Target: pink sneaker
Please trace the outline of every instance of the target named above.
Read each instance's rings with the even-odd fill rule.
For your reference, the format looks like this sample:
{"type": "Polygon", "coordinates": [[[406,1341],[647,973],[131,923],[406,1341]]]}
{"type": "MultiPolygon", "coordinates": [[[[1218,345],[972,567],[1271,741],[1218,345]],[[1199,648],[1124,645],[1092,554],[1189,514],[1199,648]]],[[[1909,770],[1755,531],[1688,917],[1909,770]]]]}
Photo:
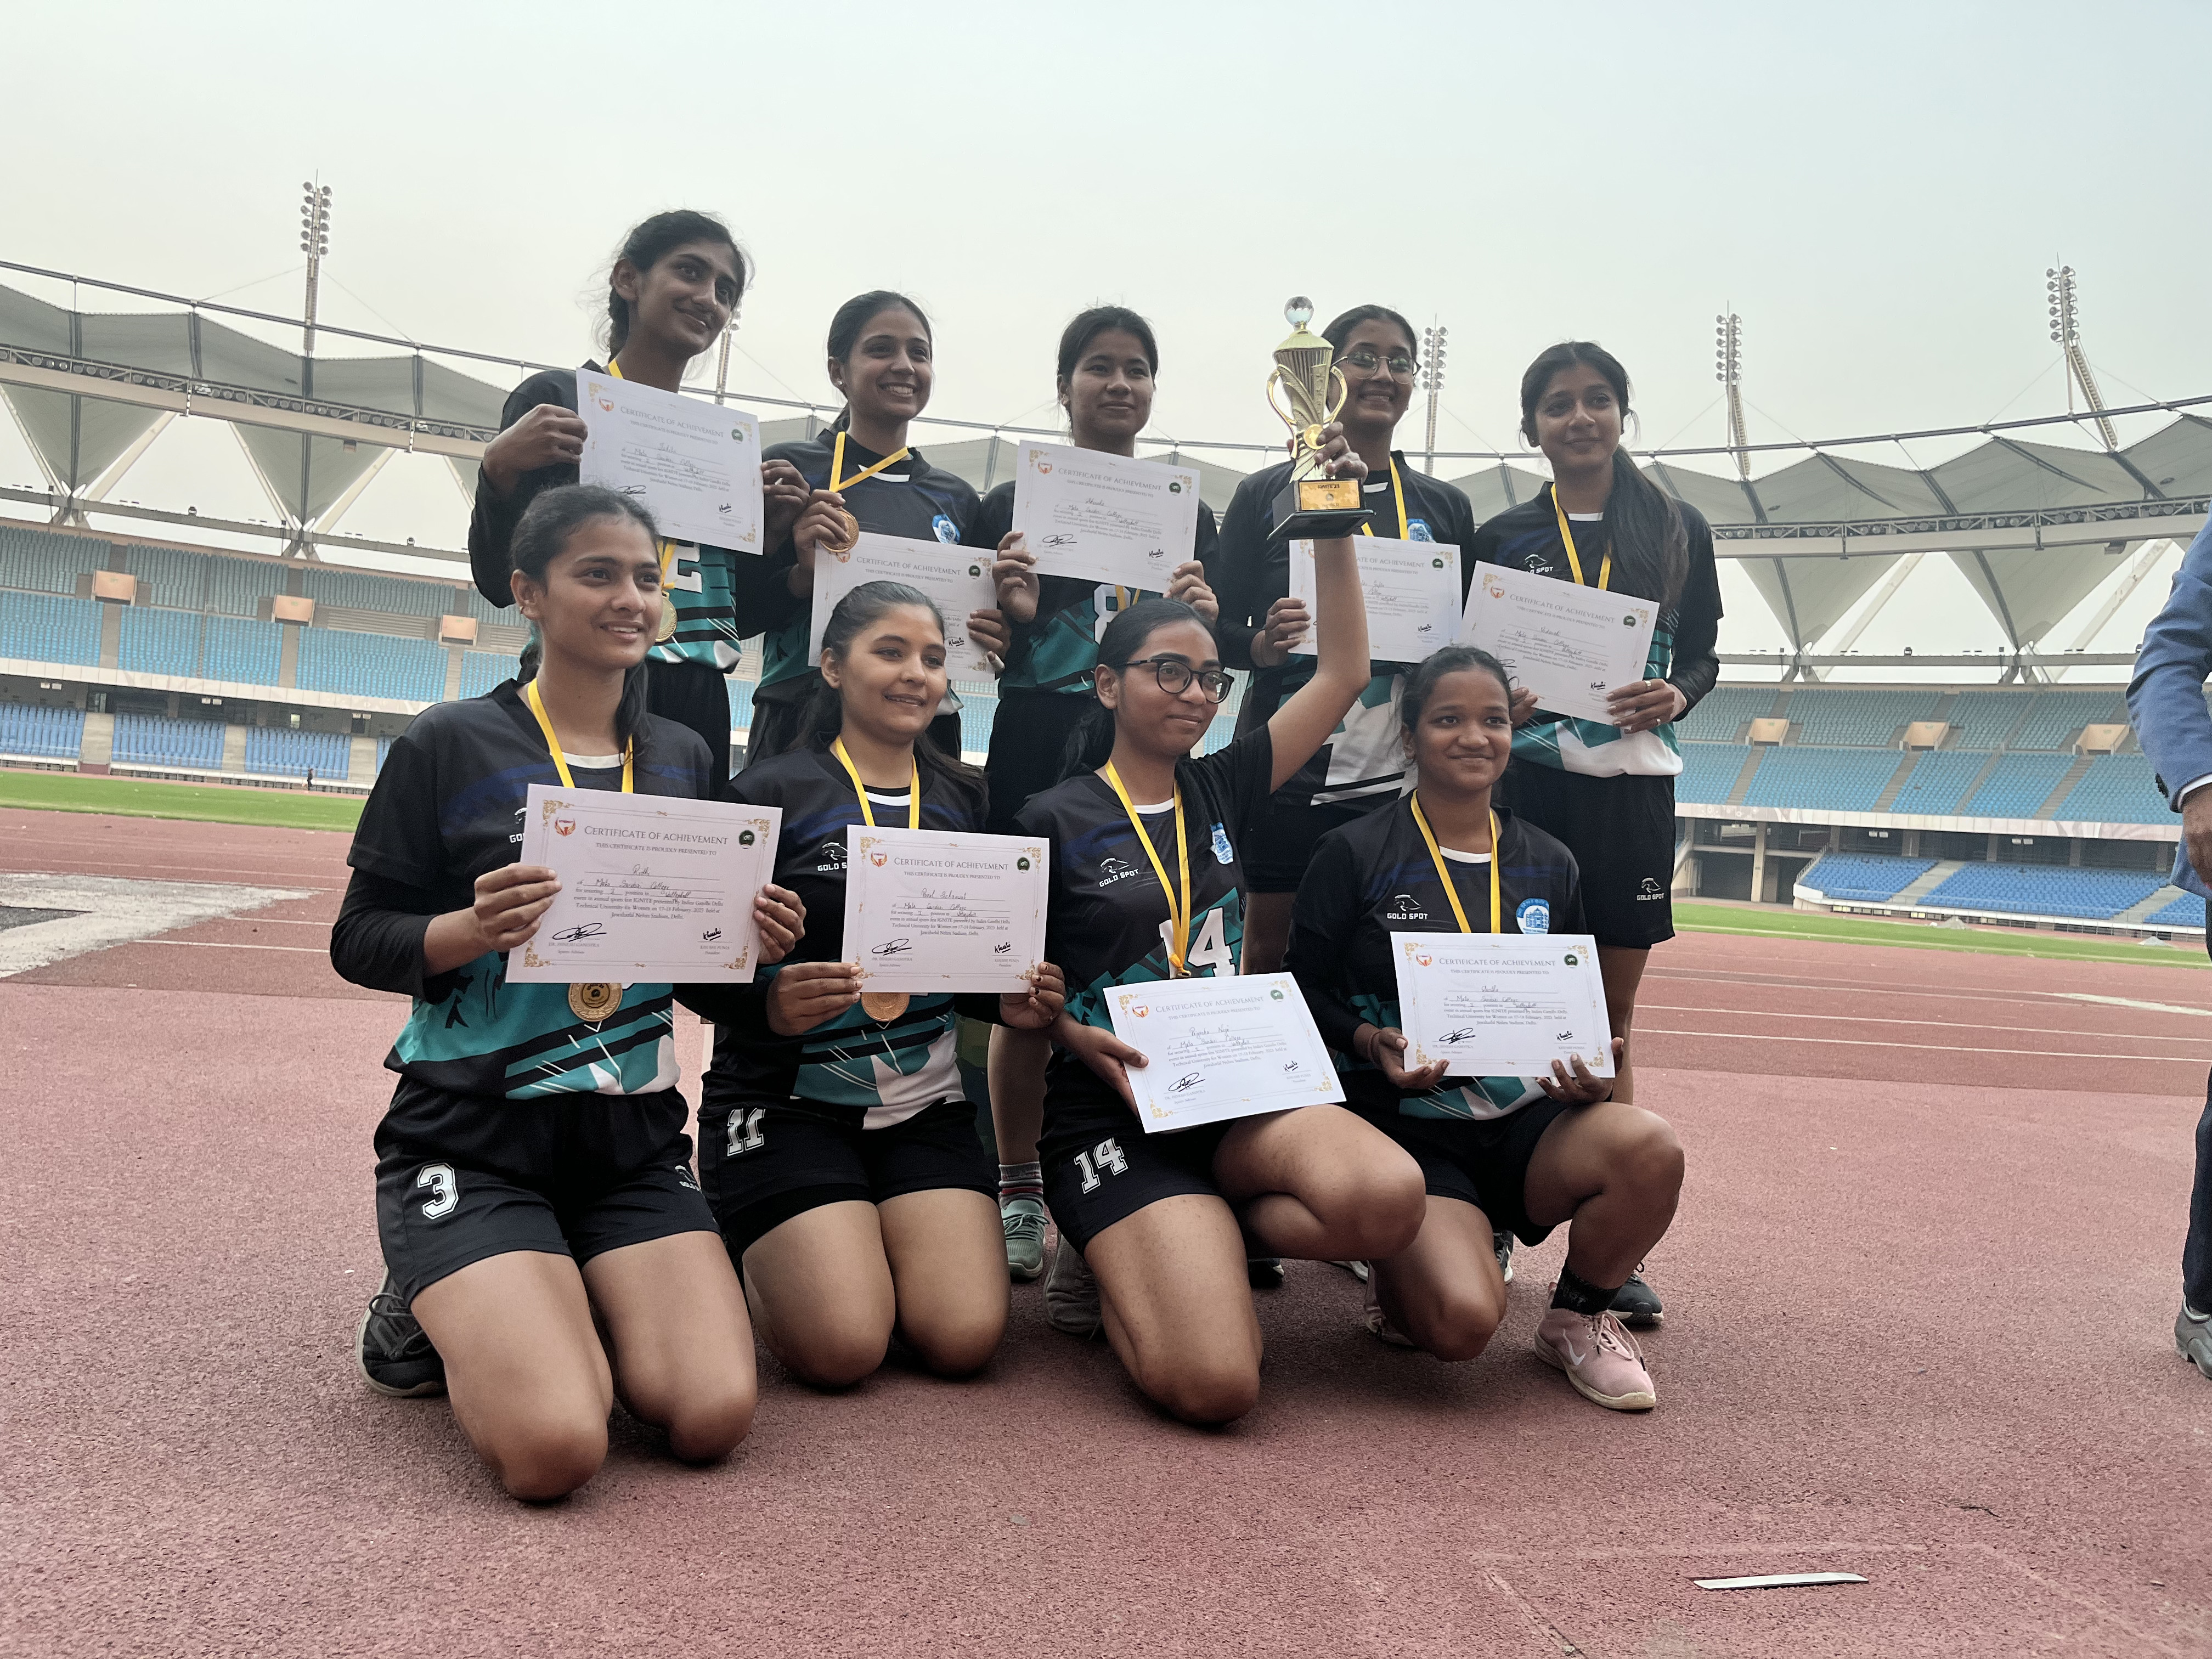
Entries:
{"type": "Polygon", "coordinates": [[[1656,1406],[1656,1391],[1636,1342],[1610,1310],[1589,1316],[1555,1306],[1546,1312],[1535,1333],[1534,1346],[1540,1358],[1562,1370],[1573,1387],[1586,1398],[1607,1408],[1620,1411],[1648,1411],[1656,1406]]]}

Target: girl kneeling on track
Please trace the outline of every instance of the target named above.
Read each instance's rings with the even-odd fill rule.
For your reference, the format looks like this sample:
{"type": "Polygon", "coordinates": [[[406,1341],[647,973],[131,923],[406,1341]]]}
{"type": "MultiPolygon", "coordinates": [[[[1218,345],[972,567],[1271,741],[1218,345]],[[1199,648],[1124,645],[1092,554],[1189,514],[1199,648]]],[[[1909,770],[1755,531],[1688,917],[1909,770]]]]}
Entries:
{"type": "MultiPolygon", "coordinates": [[[[506,980],[507,953],[532,939],[558,886],[552,870],[514,862],[529,783],[707,799],[718,793],[705,743],[682,726],[646,712],[645,659],[661,609],[660,568],[651,518],[620,494],[573,485],[543,491],[524,514],[512,537],[514,594],[542,641],[535,678],[426,710],[391,748],[348,855],[355,872],[331,938],[333,967],[353,983],[413,995],[413,1012],[385,1062],[400,1079],[377,1134],[379,1224],[388,1273],[360,1333],[363,1374],[385,1393],[450,1392],[454,1413],[476,1449],[517,1498],[555,1498],[587,1480],[604,1459],[612,1400],[666,1431],[677,1455],[696,1462],[722,1456],[748,1432],[757,1395],[752,1339],[743,1297],[694,1176],[675,1046],[672,986],[517,984],[506,980]]],[[[803,930],[795,896],[769,886],[756,898],[764,962],[781,958],[803,930]]]]}
{"type": "Polygon", "coordinates": [[[719,1031],[701,1112],[702,1181],[765,1342],[794,1375],[821,1388],[853,1384],[880,1366],[894,1330],[927,1368],[947,1376],[969,1374],[986,1364],[1003,1335],[1010,1300],[994,1170],[976,1130],[977,1107],[965,1099],[955,1053],[957,1014],[1040,1030],[1054,1023],[1063,1003],[1059,970],[1042,963],[1030,993],[994,997],[917,994],[878,1019],[861,999],[858,964],[842,960],[848,825],[863,823],[975,834],[983,829],[986,800],[981,778],[941,753],[927,733],[947,686],[943,619],[927,595],[904,585],[878,580],[857,586],[835,607],[825,629],[818,685],[805,732],[786,754],[753,763],[732,786],[737,799],[783,809],[775,876],[803,896],[811,921],[804,942],[719,1031]]]}
{"type": "MultiPolygon", "coordinates": [[[[1186,1421],[1218,1424],[1241,1416],[1257,1399],[1261,1341],[1247,1277],[1248,1252],[1308,1259],[1395,1255],[1411,1243],[1421,1220],[1420,1174],[1412,1158],[1343,1107],[1322,1105],[1152,1135],[1135,1119],[1125,1069],[1145,1057],[1114,1036],[1104,1000],[1113,987],[1197,973],[1234,975],[1242,939],[1242,874],[1231,831],[1322,744],[1369,678],[1364,605],[1350,541],[1340,538],[1318,544],[1319,661],[1314,677],[1271,716],[1216,755],[1191,758],[1229,687],[1211,629],[1188,605],[1149,599],[1118,614],[1101,638],[1092,727],[1079,735],[1069,780],[1030,801],[1017,823],[1054,843],[1048,951],[1079,989],[1055,1025],[1040,1144],[1047,1195],[1061,1237],[1047,1288],[1048,1316],[1057,1328],[1087,1336],[1101,1328],[1139,1388],[1186,1421]]],[[[1338,436],[1330,451],[1339,475],[1359,474],[1338,436]]]]}
{"type": "Polygon", "coordinates": [[[1294,905],[1289,958],[1358,1112],[1419,1160],[1428,1195],[1419,1233],[1404,1251],[1370,1261],[1367,1324],[1377,1335],[1453,1361],[1475,1357],[1504,1315],[1505,1289],[1492,1235],[1506,1227],[1533,1245],[1563,1222],[1571,1224],[1568,1255],[1535,1346],[1587,1399],[1616,1410],[1650,1409],[1656,1397],[1637,1345],[1610,1310],[1622,1283],[1672,1221],[1683,1175],[1683,1152],[1671,1127],[1654,1114],[1609,1098],[1611,1085],[1576,1060],[1547,1077],[1444,1080],[1442,1063],[1407,1070],[1391,943],[1395,933],[1443,931],[1579,933],[1585,929],[1575,858],[1553,836],[1493,805],[1492,794],[1512,753],[1512,693],[1504,667],[1484,651],[1455,646],[1434,653],[1410,674],[1402,698],[1405,753],[1420,781],[1413,794],[1322,837],[1294,905]]]}

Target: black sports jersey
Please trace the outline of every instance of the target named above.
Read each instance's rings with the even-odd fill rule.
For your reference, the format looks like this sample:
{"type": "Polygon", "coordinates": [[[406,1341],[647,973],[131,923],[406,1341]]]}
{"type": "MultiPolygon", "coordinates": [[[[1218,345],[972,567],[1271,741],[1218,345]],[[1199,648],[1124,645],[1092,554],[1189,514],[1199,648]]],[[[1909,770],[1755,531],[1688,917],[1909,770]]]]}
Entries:
{"type": "MultiPolygon", "coordinates": [[[[738,626],[739,590],[757,585],[763,560],[751,554],[676,542],[665,585],[677,611],[678,627],[672,639],[653,645],[647,659],[660,662],[696,662],[726,673],[738,663],[739,642],[758,629],[738,626]]],[[[556,465],[521,474],[512,494],[501,497],[480,473],[468,537],[472,575],[479,592],[495,606],[513,605],[510,550],[514,530],[529,503],[544,489],[579,483],[578,467],[556,465]]],[[[501,431],[513,426],[535,408],[550,404],[577,413],[576,371],[556,369],[536,373],[510,393],[501,413],[501,431]]],[[[601,364],[587,362],[582,370],[604,374],[601,364]]]]}
{"type": "MultiPolygon", "coordinates": [[[[433,916],[471,906],[476,878],[518,860],[527,786],[562,782],[534,716],[511,680],[481,697],[430,706],[393,744],[363,811],[347,861],[358,872],[331,939],[332,965],[353,982],[412,994],[415,1006],[385,1064],[406,1081],[452,1093],[520,1098],[561,1093],[647,1094],[677,1085],[671,985],[630,985],[616,1012],[597,1024],[576,1018],[562,983],[508,984],[504,955],[494,951],[434,977],[422,973],[422,939],[433,916]]],[[[706,745],[691,731],[647,714],[634,783],[638,793],[712,799],[706,745]]],[[[620,770],[571,768],[578,787],[620,788],[620,770]]]]}
{"type": "MultiPolygon", "coordinates": [[[[1264,628],[1269,607],[1289,593],[1289,541],[1269,534],[1274,498],[1291,476],[1287,460],[1242,481],[1220,526],[1218,577],[1208,571],[1220,602],[1219,636],[1224,660],[1233,666],[1249,667],[1251,642],[1264,628]]],[[[1404,665],[1377,661],[1369,686],[1323,748],[1273,796],[1281,805],[1322,805],[1391,794],[1400,788],[1405,768],[1398,743],[1398,707],[1404,665]]],[[[1405,539],[1457,546],[1462,553],[1462,599],[1464,603],[1470,568],[1466,552],[1475,532],[1471,503],[1459,489],[1412,469],[1402,453],[1393,452],[1407,518],[1405,539]]],[[[1316,659],[1297,655],[1275,668],[1255,671],[1239,714],[1240,727],[1265,722],[1285,698],[1312,677],[1316,659]]],[[[1366,532],[1384,538],[1398,538],[1397,506],[1388,471],[1364,481],[1362,499],[1370,511],[1366,532]]]]}
{"type": "MultiPolygon", "coordinates": [[[[1065,974],[1068,1012],[1082,1023],[1111,1030],[1105,999],[1111,987],[1169,978],[1169,901],[1120,800],[1105,780],[1086,772],[1031,799],[1015,818],[1021,833],[1048,837],[1053,847],[1046,954],[1065,974]]],[[[1273,763],[1271,735],[1262,725],[1212,756],[1179,762],[1175,775],[1182,801],[1191,881],[1191,914],[1186,969],[1192,975],[1233,975],[1237,971],[1242,941],[1242,872],[1233,839],[1267,788],[1273,763]]],[[[1136,802],[1167,879],[1178,883],[1174,816],[1164,804],[1136,802]]],[[[1081,1060],[1054,1049],[1051,1087],[1106,1086],[1081,1060]]]]}
{"type": "MultiPolygon", "coordinates": [[[[1677,501],[1688,538],[1689,568],[1683,592],[1656,620],[1644,677],[1668,681],[1686,698],[1686,714],[1717,682],[1719,665],[1716,651],[1722,607],[1711,527],[1696,508],[1677,501]]],[[[1672,722],[1626,737],[1611,725],[1540,711],[1534,720],[1515,732],[1514,755],[1522,761],[1593,775],[1678,775],[1682,766],[1672,722]]],[[[1486,520],[1475,533],[1473,549],[1462,560],[1468,571],[1481,562],[1573,581],[1574,575],[1559,532],[1551,487],[1547,485],[1534,497],[1486,520]]],[[[1573,532],[1585,581],[1596,583],[1612,538],[1609,521],[1574,515],[1573,532]]],[[[1612,587],[1631,593],[1616,566],[1612,587]]]]}
{"type": "MultiPolygon", "coordinates": [[[[798,1098],[876,1129],[898,1123],[938,1101],[961,1098],[964,1091],[955,1058],[955,1021],[959,1012],[992,1018],[998,1000],[916,994],[900,1016],[885,1023],[871,1018],[859,1004],[794,1039],[776,1034],[768,1026],[764,994],[736,1002],[719,1032],[702,1099],[710,1109],[798,1098]]],[[[826,744],[815,743],[750,766],[730,787],[733,799],[781,807],[783,815],[773,881],[798,893],[806,907],[805,932],[786,963],[842,960],[848,826],[866,823],[848,773],[826,744]]],[[[946,832],[978,831],[984,825],[985,801],[982,787],[923,767],[921,829],[946,832]]],[[[907,827],[912,792],[869,789],[869,799],[878,825],[907,827]]],[[[763,992],[782,964],[764,969],[759,983],[763,992]]]]}
{"type": "MultiPolygon", "coordinates": [[[[1297,977],[1354,1103],[1372,1106],[1395,1100],[1400,1112],[1414,1116],[1475,1118],[1498,1117],[1543,1096],[1531,1079],[1485,1078],[1400,1097],[1372,1066],[1353,1056],[1352,1038],[1362,1022],[1395,1029],[1401,1024],[1390,935],[1407,932],[1456,932],[1458,923],[1407,798],[1324,835],[1318,844],[1294,902],[1286,966],[1297,977]]],[[[1498,809],[1501,932],[1516,933],[1585,932],[1576,860],[1559,841],[1504,809],[1498,809]]],[[[1471,928],[1487,933],[1490,922],[1489,858],[1445,852],[1444,861],[1471,928]]]]}
{"type": "MultiPolygon", "coordinates": [[[[1081,695],[1091,690],[1099,638],[1115,613],[1155,594],[1113,584],[1040,574],[1037,612],[1030,624],[1014,627],[1005,672],[999,680],[1001,690],[1039,690],[1081,695]]],[[[1017,483],[1010,479],[983,496],[964,539],[970,547],[994,550],[1012,526],[1017,483]]],[[[1194,550],[1185,556],[1211,567],[1217,559],[1218,533],[1212,512],[1201,502],[1198,509],[1194,550]]]]}

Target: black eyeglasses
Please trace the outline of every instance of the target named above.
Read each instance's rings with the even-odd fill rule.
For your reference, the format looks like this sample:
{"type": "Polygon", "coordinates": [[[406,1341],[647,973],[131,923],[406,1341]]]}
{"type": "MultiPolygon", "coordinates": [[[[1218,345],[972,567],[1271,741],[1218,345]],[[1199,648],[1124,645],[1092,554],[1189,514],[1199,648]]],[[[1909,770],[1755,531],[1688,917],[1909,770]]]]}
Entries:
{"type": "Polygon", "coordinates": [[[1121,665],[1123,672],[1139,666],[1150,666],[1161,690],[1170,695],[1180,695],[1196,681],[1208,701],[1218,705],[1224,702],[1234,682],[1229,672],[1218,669],[1200,670],[1193,668],[1186,660],[1173,657],[1157,657],[1133,660],[1121,665]]]}
{"type": "Polygon", "coordinates": [[[1341,360],[1344,364],[1364,373],[1370,373],[1385,366],[1395,379],[1409,381],[1414,378],[1417,366],[1413,356],[1402,351],[1391,353],[1387,358],[1379,355],[1371,348],[1361,346],[1346,354],[1341,360]]]}

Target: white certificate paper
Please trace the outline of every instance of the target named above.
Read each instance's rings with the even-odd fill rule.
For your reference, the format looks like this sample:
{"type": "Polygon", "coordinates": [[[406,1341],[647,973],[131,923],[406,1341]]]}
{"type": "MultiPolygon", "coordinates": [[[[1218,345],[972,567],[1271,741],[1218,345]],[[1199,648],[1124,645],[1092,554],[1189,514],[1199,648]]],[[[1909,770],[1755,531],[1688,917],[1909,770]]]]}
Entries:
{"type": "Polygon", "coordinates": [[[1115,1036],[1146,1055],[1149,1064],[1127,1071],[1141,1122],[1149,1133],[1345,1099],[1334,1065],[1294,979],[1288,974],[1175,979],[1113,988],[1107,998],[1115,1036]]]}
{"type": "Polygon", "coordinates": [[[1504,663],[1517,685],[1534,690],[1540,707],[1553,714],[1608,723],[1606,694],[1643,678],[1658,610],[1653,602],[1521,570],[1479,562],[1470,586],[1460,640],[1489,651],[1504,663]]]}
{"type": "MultiPolygon", "coordinates": [[[[1360,536],[1352,538],[1366,603],[1370,659],[1382,662],[1417,663],[1455,640],[1461,612],[1459,549],[1450,544],[1360,536]]],[[[1289,542],[1290,597],[1303,600],[1317,624],[1318,617],[1314,543],[1302,540],[1289,542]]],[[[1316,654],[1316,629],[1310,628],[1304,640],[1292,650],[1294,654],[1316,654]]]]}
{"type": "Polygon", "coordinates": [[[988,551],[942,543],[862,533],[853,548],[843,553],[819,550],[816,559],[808,661],[818,664],[827,622],[837,602],[853,588],[874,580],[891,580],[916,587],[935,601],[944,617],[948,673],[955,678],[992,678],[995,672],[988,652],[969,638],[966,624],[972,611],[996,610],[998,604],[988,551]]]}
{"type": "Polygon", "coordinates": [[[577,373],[578,407],[588,429],[580,464],[580,482],[605,487],[642,501],[665,538],[752,554],[763,553],[763,492],[758,422],[750,413],[580,368],[577,373]]]}
{"type": "Polygon", "coordinates": [[[846,960],[860,963],[865,992],[1018,993],[1030,988],[1024,975],[1043,960],[1048,877],[1048,842],[1042,838],[956,833],[848,824],[842,945],[846,960]]]}
{"type": "Polygon", "coordinates": [[[1402,1031],[1408,1040],[1407,1069],[1444,1060],[1449,1077],[1548,1076],[1552,1063],[1579,1054],[1593,1075],[1613,1076],[1608,1020],[1594,938],[1587,935],[1403,933],[1392,935],[1402,1031]]]}
{"type": "Polygon", "coordinates": [[[754,978],[760,940],[751,907],[759,888],[770,879],[782,811],[779,808],[531,784],[527,787],[520,862],[551,867],[562,884],[533,937],[509,956],[507,978],[516,982],[749,982],[754,978]]]}
{"type": "Polygon", "coordinates": [[[1200,501],[1198,473],[1158,461],[1042,443],[1023,442],[1018,448],[1013,529],[1023,532],[1042,573],[1125,586],[1164,593],[1176,567],[1194,557],[1200,501]]]}

